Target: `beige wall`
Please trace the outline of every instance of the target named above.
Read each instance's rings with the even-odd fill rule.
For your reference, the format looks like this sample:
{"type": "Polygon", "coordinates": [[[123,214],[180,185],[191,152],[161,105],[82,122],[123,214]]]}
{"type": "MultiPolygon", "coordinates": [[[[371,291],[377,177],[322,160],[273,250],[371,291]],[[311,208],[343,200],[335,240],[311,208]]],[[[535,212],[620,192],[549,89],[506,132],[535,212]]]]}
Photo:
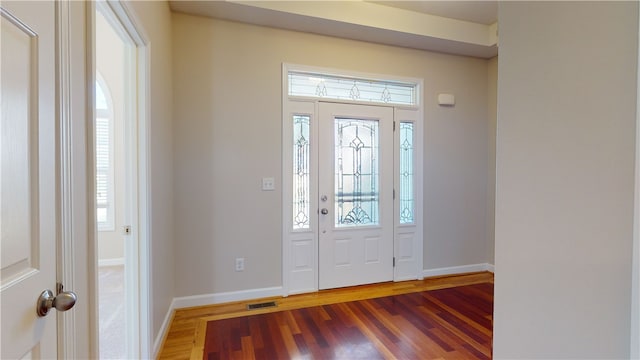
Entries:
{"type": "Polygon", "coordinates": [[[132,1],[128,3],[143,27],[149,42],[148,47],[150,51],[150,67],[149,72],[150,84],[148,137],[149,165],[150,248],[151,294],[152,308],[151,313],[152,339],[157,337],[174,295],[174,234],[173,219],[174,209],[173,204],[172,101],[171,52],[171,16],[167,2],[132,1]]]}
{"type": "MultiPolygon", "coordinates": [[[[640,136],[640,21],[639,19],[638,30],[638,67],[636,76],[637,80],[636,109],[636,173],[635,184],[636,188],[635,197],[635,217],[634,215],[635,224],[633,246],[632,274],[631,323],[630,339],[631,337],[630,357],[634,359],[640,359],[640,142],[639,144],[640,136]]],[[[640,20],[640,6],[638,6],[638,17],[640,20]]]]}
{"type": "Polygon", "coordinates": [[[636,105],[636,72],[638,21],[638,3],[580,2],[500,2],[500,52],[498,90],[496,231],[495,252],[496,261],[494,339],[495,359],[538,358],[629,358],[631,291],[631,251],[632,247],[636,105]]]}
{"type": "Polygon", "coordinates": [[[279,286],[282,282],[281,267],[281,197],[281,66],[282,62],[421,78],[425,79],[425,152],[424,156],[425,214],[424,264],[426,269],[482,263],[487,262],[488,131],[487,60],[447,55],[267,28],[173,13],[174,154],[176,297],[279,286]],[[438,92],[450,92],[456,95],[456,106],[452,108],[438,107],[436,99],[438,92]],[[261,178],[267,176],[276,178],[276,191],[264,192],[260,190],[261,178]],[[245,257],[245,272],[234,272],[235,257],[245,257]]]}
{"type": "Polygon", "coordinates": [[[487,166],[487,209],[486,213],[487,219],[487,229],[486,246],[487,260],[490,264],[494,264],[495,217],[496,170],[496,140],[497,106],[498,61],[497,56],[488,61],[487,82],[488,111],[487,126],[487,137],[488,153],[487,157],[488,161],[487,166]]]}

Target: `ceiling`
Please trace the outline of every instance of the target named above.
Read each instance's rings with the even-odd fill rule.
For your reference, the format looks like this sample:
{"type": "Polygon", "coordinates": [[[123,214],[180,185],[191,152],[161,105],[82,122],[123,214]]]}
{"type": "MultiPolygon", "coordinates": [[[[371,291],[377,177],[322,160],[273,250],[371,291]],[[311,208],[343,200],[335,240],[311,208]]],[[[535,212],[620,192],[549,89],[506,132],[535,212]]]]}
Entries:
{"type": "Polygon", "coordinates": [[[169,0],[172,11],[177,12],[299,31],[418,49],[485,58],[497,56],[497,15],[498,1],[241,1],[231,0],[209,1],[169,0]]]}
{"type": "Polygon", "coordinates": [[[490,25],[497,22],[498,12],[498,1],[453,1],[369,1],[378,4],[407,10],[427,14],[435,15],[443,17],[473,22],[488,25],[490,25]]]}

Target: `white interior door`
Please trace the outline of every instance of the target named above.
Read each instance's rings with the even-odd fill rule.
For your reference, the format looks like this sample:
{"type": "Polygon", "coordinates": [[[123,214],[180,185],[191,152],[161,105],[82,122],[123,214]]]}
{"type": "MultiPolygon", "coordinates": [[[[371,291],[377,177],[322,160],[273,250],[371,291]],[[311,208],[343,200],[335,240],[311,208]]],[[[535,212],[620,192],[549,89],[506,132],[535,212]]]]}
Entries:
{"type": "Polygon", "coordinates": [[[325,289],[389,281],[393,280],[393,153],[393,109],[387,107],[326,103],[320,103],[319,116],[319,289],[325,289]]]}
{"type": "Polygon", "coordinates": [[[55,2],[35,2],[3,1],[1,21],[1,169],[1,214],[0,218],[1,238],[0,288],[1,304],[1,359],[30,358],[53,358],[57,357],[56,332],[57,311],[51,311],[47,316],[39,317],[36,312],[36,299],[45,288],[56,292],[56,239],[58,232],[57,175],[56,145],[55,66],[55,2]]]}

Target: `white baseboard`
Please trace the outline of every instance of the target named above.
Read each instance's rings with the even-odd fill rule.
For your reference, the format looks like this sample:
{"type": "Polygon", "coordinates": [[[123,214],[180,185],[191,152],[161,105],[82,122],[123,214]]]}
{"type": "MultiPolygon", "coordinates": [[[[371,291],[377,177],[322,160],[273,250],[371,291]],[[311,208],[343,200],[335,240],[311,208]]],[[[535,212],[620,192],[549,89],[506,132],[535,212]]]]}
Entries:
{"type": "Polygon", "coordinates": [[[161,350],[162,342],[169,328],[175,309],[232,302],[278,296],[282,296],[283,292],[282,287],[271,287],[269,288],[256,289],[230,292],[209,294],[174,298],[170,305],[159,332],[154,342],[153,349],[154,358],[158,358],[159,352],[161,350]]]}
{"type": "Polygon", "coordinates": [[[99,259],[98,261],[98,265],[99,267],[106,266],[117,266],[124,265],[124,259],[123,257],[121,258],[99,259]]]}
{"type": "Polygon", "coordinates": [[[282,296],[283,292],[282,287],[269,287],[271,288],[266,288],[246,290],[231,292],[209,294],[175,298],[173,302],[175,309],[223,303],[255,299],[277,296],[282,296]]]}
{"type": "MultiPolygon", "coordinates": [[[[158,357],[161,345],[164,338],[169,329],[173,314],[176,309],[240,301],[264,298],[278,296],[282,296],[283,292],[282,287],[265,288],[237,291],[233,292],[217,293],[174,298],[170,305],[159,332],[154,342],[153,349],[154,358],[158,357]]],[[[482,263],[484,264],[478,264],[423,270],[422,276],[426,277],[430,277],[474,272],[487,271],[494,272],[494,264],[482,263]]]]}
{"type": "Polygon", "coordinates": [[[157,336],[156,337],[153,344],[153,359],[158,359],[159,355],[163,341],[167,334],[172,321],[175,308],[175,298],[171,303],[165,317],[157,336]]]}
{"type": "Polygon", "coordinates": [[[459,266],[439,268],[433,269],[427,269],[423,270],[423,275],[425,278],[430,277],[459,274],[473,272],[487,271],[494,272],[494,264],[482,263],[480,264],[475,264],[459,266]]]}

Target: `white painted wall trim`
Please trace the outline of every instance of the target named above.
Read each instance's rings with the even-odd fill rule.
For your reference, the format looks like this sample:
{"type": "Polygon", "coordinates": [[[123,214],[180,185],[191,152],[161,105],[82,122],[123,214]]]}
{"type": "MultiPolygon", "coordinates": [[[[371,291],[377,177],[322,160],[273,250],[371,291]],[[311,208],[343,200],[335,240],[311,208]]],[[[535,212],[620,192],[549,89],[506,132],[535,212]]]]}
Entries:
{"type": "Polygon", "coordinates": [[[95,230],[94,223],[88,219],[95,219],[94,188],[94,183],[87,180],[93,177],[93,137],[86,135],[93,132],[93,123],[85,120],[93,117],[93,91],[89,91],[94,85],[92,56],[85,49],[91,48],[94,37],[91,28],[93,21],[93,2],[62,2],[56,2],[57,42],[57,78],[59,130],[58,140],[60,175],[58,189],[61,206],[57,279],[64,284],[65,289],[71,290],[80,295],[80,299],[72,311],[67,312],[66,316],[58,316],[58,358],[96,358],[98,353],[97,334],[92,327],[97,321],[97,252],[95,248],[95,230]]]}
{"type": "Polygon", "coordinates": [[[158,359],[160,353],[161,347],[163,344],[164,340],[168,334],[169,328],[172,322],[175,310],[175,306],[176,300],[174,299],[171,303],[168,309],[161,326],[157,335],[153,343],[152,353],[153,355],[153,359],[158,359]]]}
{"type": "MultiPolygon", "coordinates": [[[[132,230],[131,239],[137,239],[125,245],[127,257],[119,260],[127,264],[125,275],[128,285],[126,289],[127,297],[127,322],[128,350],[129,357],[148,358],[151,350],[151,313],[154,306],[150,288],[152,282],[150,268],[150,243],[151,233],[150,229],[151,209],[148,181],[150,171],[148,162],[149,146],[148,138],[149,106],[148,95],[150,91],[149,79],[150,63],[150,53],[148,37],[141,23],[126,1],[116,0],[109,0],[96,4],[103,10],[102,14],[115,24],[114,29],[121,28],[132,42],[130,51],[135,51],[135,60],[126,65],[138,75],[127,85],[131,88],[135,87],[137,104],[129,113],[135,120],[125,125],[130,137],[125,140],[125,147],[137,149],[126,164],[128,177],[127,181],[131,199],[136,199],[127,205],[130,212],[128,216],[132,230]]],[[[103,266],[100,260],[97,265],[103,266]]],[[[95,47],[91,51],[95,55],[95,47]]]]}
{"type": "Polygon", "coordinates": [[[278,286],[279,287],[274,287],[255,289],[236,291],[232,292],[216,293],[183,297],[174,298],[172,305],[175,309],[224,303],[278,296],[282,296],[282,287],[278,286]]]}
{"type": "MultiPolygon", "coordinates": [[[[239,301],[258,299],[270,297],[283,296],[283,287],[270,287],[265,288],[199,295],[174,298],[166,314],[161,327],[155,339],[153,346],[153,358],[157,358],[161,349],[162,343],[168,332],[175,310],[184,308],[211,305],[239,301]]],[[[484,264],[476,264],[425,270],[421,273],[425,277],[429,277],[467,273],[474,272],[487,271],[494,272],[494,264],[482,263],[484,264]]]]}
{"type": "Polygon", "coordinates": [[[494,272],[494,265],[487,263],[483,263],[479,264],[474,264],[458,266],[432,269],[425,269],[422,274],[425,278],[439,276],[461,274],[466,273],[486,271],[494,272]]]}
{"type": "Polygon", "coordinates": [[[120,257],[122,258],[99,259],[98,261],[98,265],[99,267],[108,266],[119,266],[124,265],[124,258],[120,257]]]}
{"type": "Polygon", "coordinates": [[[283,291],[282,287],[271,287],[267,288],[255,289],[229,292],[190,296],[174,298],[166,314],[161,327],[153,343],[153,359],[158,357],[163,341],[167,334],[176,309],[225,303],[271,297],[282,296],[283,291]]]}

